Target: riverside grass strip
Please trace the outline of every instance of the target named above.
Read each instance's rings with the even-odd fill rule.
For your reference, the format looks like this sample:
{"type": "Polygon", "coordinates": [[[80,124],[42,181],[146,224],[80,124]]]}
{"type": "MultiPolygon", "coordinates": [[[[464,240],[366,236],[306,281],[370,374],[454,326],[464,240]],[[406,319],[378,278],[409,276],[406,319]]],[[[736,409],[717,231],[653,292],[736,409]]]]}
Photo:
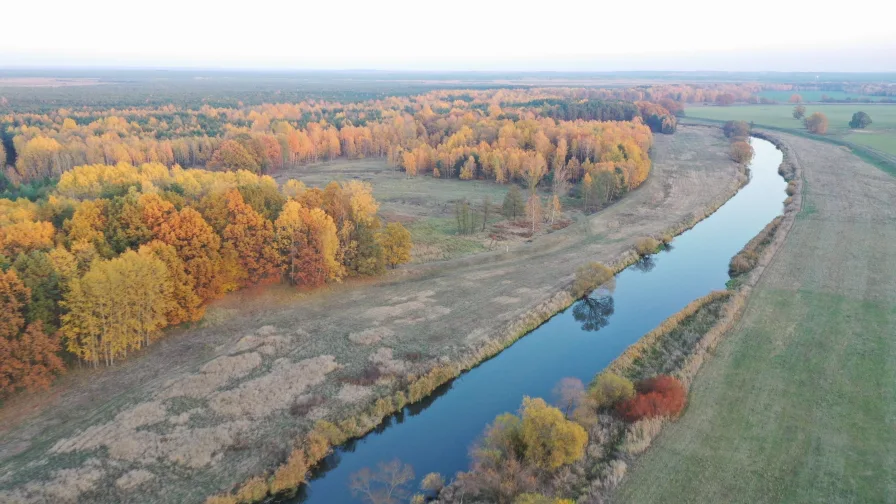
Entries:
{"type": "Polygon", "coordinates": [[[669,427],[614,497],[618,502],[647,502],[661,500],[686,502],[890,502],[894,493],[892,452],[896,442],[892,423],[894,398],[892,329],[896,324],[896,282],[892,259],[895,212],[883,201],[891,201],[896,191],[896,181],[840,149],[783,134],[805,168],[805,204],[785,244],[755,289],[739,327],[718,347],[715,357],[694,382],[692,407],[676,425],[669,427]]]}

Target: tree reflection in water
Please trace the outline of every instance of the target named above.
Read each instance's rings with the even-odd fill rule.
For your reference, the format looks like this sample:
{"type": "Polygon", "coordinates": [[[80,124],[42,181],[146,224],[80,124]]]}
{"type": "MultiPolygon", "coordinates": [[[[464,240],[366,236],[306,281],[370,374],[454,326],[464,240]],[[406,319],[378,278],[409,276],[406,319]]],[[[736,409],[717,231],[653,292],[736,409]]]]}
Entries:
{"type": "Polygon", "coordinates": [[[653,255],[649,255],[643,257],[631,266],[632,268],[642,272],[650,272],[655,268],[656,264],[653,255]]]}
{"type": "Polygon", "coordinates": [[[610,316],[614,314],[614,300],[609,290],[602,290],[593,292],[576,303],[573,308],[573,316],[576,321],[582,323],[582,330],[594,332],[599,330],[608,325],[610,316]]]}

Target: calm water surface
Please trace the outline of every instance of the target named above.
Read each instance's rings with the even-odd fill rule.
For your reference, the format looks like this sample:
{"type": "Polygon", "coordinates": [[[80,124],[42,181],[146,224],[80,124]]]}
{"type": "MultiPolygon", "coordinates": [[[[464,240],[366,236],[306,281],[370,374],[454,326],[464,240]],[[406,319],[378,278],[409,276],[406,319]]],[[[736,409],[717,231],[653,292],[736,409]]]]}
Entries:
{"type": "Polygon", "coordinates": [[[349,476],[360,469],[397,458],[413,466],[418,481],[429,472],[440,472],[448,478],[467,467],[469,447],[498,414],[517,411],[525,395],[550,399],[552,390],[563,377],[576,377],[586,383],[632,343],[693,300],[725,286],[729,260],[771,220],[782,212],[786,184],[776,172],[783,155],[769,142],[754,137],[751,141],[756,154],[751,166],[751,181],[714,214],[674,240],[671,248],[623,271],[616,277],[616,286],[611,296],[599,294],[579,302],[557,315],[498,355],[439,389],[430,397],[390,418],[376,431],[335,451],[314,474],[310,485],[289,502],[324,503],[344,503],[361,502],[348,491],[349,476]]]}

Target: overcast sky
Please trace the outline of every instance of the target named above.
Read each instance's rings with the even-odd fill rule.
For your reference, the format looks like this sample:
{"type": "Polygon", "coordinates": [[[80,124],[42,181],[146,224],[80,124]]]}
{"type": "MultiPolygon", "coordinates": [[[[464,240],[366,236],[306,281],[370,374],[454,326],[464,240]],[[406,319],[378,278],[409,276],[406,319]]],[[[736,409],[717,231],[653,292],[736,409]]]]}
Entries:
{"type": "Polygon", "coordinates": [[[747,3],[712,0],[584,0],[518,1],[454,0],[439,2],[424,0],[205,1],[187,0],[56,0],[26,1],[8,0],[2,10],[4,21],[0,26],[0,67],[58,65],[336,69],[357,68],[442,70],[745,70],[896,71],[896,6],[890,1],[857,4],[795,0],[753,0],[747,3]]]}

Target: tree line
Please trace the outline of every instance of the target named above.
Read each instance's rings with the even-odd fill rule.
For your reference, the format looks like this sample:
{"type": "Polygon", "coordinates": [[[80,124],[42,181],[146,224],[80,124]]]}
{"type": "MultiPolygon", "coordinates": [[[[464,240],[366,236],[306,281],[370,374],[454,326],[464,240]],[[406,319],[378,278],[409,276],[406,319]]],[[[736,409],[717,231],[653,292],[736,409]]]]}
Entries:
{"type": "Polygon", "coordinates": [[[5,317],[0,336],[0,395],[21,388],[35,389],[48,384],[48,377],[62,369],[61,357],[95,366],[112,364],[158,339],[164,327],[201,320],[207,303],[230,291],[261,283],[282,281],[310,289],[351,276],[375,275],[410,259],[410,235],[398,222],[383,226],[377,215],[378,205],[368,184],[357,181],[328,184],[324,189],[307,187],[294,179],[279,187],[272,178],[243,171],[221,173],[153,164],[84,165],[63,174],[54,192],[39,201],[0,199],[0,317],[5,317]]]}
{"type": "Polygon", "coordinates": [[[653,86],[641,88],[604,90],[600,89],[555,88],[437,91],[411,97],[394,97],[350,103],[315,100],[236,107],[188,106],[158,106],[114,108],[60,108],[53,113],[13,112],[0,117],[0,131],[4,146],[0,159],[9,183],[17,183],[57,177],[74,167],[86,164],[156,163],[213,169],[243,169],[257,173],[270,173],[285,167],[337,158],[392,157],[424,144],[436,152],[441,172],[460,177],[458,162],[465,163],[474,144],[457,144],[457,134],[466,126],[476,133],[468,140],[492,144],[495,136],[507,123],[524,130],[522,142],[533,141],[526,136],[534,127],[518,123],[552,118],[558,121],[632,121],[637,118],[656,132],[674,132],[674,114],[681,113],[681,102],[714,96],[715,90],[686,86],[653,86]]]}

